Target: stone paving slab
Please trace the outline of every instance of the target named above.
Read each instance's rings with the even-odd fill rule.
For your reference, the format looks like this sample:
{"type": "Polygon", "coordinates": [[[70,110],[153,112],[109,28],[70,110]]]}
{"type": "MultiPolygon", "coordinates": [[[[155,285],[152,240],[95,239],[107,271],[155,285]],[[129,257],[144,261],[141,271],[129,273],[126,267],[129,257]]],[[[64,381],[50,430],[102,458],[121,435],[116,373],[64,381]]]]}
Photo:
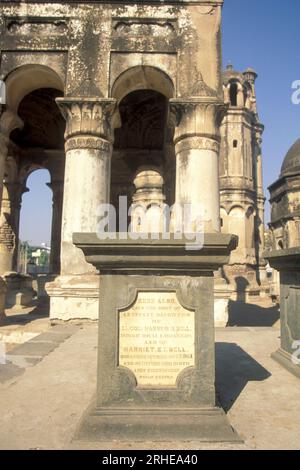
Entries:
{"type": "Polygon", "coordinates": [[[27,367],[31,367],[34,366],[66,340],[80,328],[74,325],[65,325],[65,328],[51,327],[49,322],[48,328],[48,332],[43,333],[24,343],[13,348],[6,356],[6,364],[0,364],[0,382],[2,383],[11,380],[24,373],[27,367]]]}
{"type": "Polygon", "coordinates": [[[13,379],[24,373],[25,369],[25,367],[20,367],[15,364],[14,364],[9,361],[4,365],[2,363],[0,366],[0,383],[4,383],[5,382],[13,379]]]}
{"type": "Polygon", "coordinates": [[[25,343],[15,348],[9,353],[8,358],[10,358],[13,356],[23,356],[27,357],[31,356],[36,357],[43,357],[53,351],[58,343],[50,342],[39,342],[31,340],[31,341],[25,343]]]}
{"type": "Polygon", "coordinates": [[[42,334],[30,340],[30,343],[45,343],[43,342],[58,344],[64,341],[71,336],[71,333],[67,332],[66,333],[60,332],[54,332],[50,331],[42,334]]]}
{"type": "Polygon", "coordinates": [[[246,329],[238,331],[234,328],[216,332],[217,391],[220,401],[227,412],[231,424],[245,441],[245,445],[208,445],[196,441],[182,442],[120,442],[84,443],[72,440],[79,423],[95,392],[96,384],[97,324],[85,324],[33,367],[28,367],[22,375],[15,376],[14,380],[0,384],[0,449],[87,449],[126,450],[149,449],[170,450],[174,449],[185,450],[210,449],[214,450],[251,449],[287,449],[300,450],[300,381],[270,358],[270,354],[279,347],[279,331],[275,329],[266,329],[255,328],[250,331],[246,329]]]}

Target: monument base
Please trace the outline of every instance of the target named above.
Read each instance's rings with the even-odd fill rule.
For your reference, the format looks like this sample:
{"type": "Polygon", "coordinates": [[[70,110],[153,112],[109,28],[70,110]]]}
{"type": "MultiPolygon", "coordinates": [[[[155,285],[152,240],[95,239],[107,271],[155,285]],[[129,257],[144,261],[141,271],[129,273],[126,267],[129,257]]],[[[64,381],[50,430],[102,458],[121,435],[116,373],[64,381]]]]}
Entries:
{"type": "Polygon", "coordinates": [[[232,428],[224,411],[219,408],[175,408],[170,410],[170,408],[138,409],[128,410],[128,408],[104,409],[97,409],[94,401],[84,416],[74,437],[75,440],[86,441],[109,441],[114,440],[123,441],[173,441],[175,440],[186,441],[196,440],[201,442],[212,443],[216,442],[223,443],[244,443],[233,428],[232,428]]]}
{"type": "Polygon", "coordinates": [[[99,316],[98,373],[96,400],[83,420],[76,435],[77,439],[104,441],[119,440],[156,440],[196,440],[206,442],[242,442],[231,427],[224,412],[216,406],[215,377],[214,300],[214,272],[227,262],[231,251],[236,247],[237,239],[231,235],[205,234],[204,243],[189,251],[188,239],[160,238],[153,240],[125,239],[119,234],[111,234],[111,239],[101,240],[94,234],[74,234],[75,244],[83,250],[87,262],[95,266],[101,273],[99,316]]]}
{"type": "Polygon", "coordinates": [[[286,369],[297,377],[300,378],[300,364],[298,365],[294,364],[292,359],[292,355],[280,348],[280,349],[271,355],[272,358],[286,369]]]}
{"type": "Polygon", "coordinates": [[[280,272],[280,311],[281,333],[281,342],[279,350],[272,355],[272,358],[300,379],[300,365],[294,364],[293,359],[294,352],[299,359],[299,354],[297,354],[298,344],[300,337],[299,305],[300,301],[300,247],[296,247],[285,250],[278,250],[266,253],[266,258],[269,262],[271,267],[280,272]]]}
{"type": "Polygon", "coordinates": [[[59,276],[50,282],[46,284],[45,289],[47,294],[50,298],[50,321],[88,320],[98,320],[99,302],[99,275],[93,274],[85,274],[87,275],[59,276]]]}

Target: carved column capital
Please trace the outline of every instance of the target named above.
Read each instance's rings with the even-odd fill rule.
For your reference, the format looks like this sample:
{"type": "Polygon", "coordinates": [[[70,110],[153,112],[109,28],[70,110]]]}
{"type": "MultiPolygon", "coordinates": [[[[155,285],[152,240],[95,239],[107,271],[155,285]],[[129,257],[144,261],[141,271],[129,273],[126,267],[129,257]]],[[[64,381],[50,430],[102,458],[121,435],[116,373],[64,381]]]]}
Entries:
{"type": "Polygon", "coordinates": [[[66,144],[66,151],[80,148],[99,149],[107,150],[111,147],[113,140],[114,128],[118,126],[119,121],[116,102],[116,99],[89,98],[73,98],[57,98],[56,101],[66,121],[66,130],[65,134],[66,144]]]}
{"type": "Polygon", "coordinates": [[[192,98],[190,99],[174,99],[170,100],[170,111],[169,116],[170,124],[175,127],[175,135],[174,140],[177,145],[182,141],[188,138],[190,141],[191,148],[200,148],[218,151],[220,139],[219,127],[226,111],[227,107],[223,102],[216,99],[210,99],[192,98]]]}

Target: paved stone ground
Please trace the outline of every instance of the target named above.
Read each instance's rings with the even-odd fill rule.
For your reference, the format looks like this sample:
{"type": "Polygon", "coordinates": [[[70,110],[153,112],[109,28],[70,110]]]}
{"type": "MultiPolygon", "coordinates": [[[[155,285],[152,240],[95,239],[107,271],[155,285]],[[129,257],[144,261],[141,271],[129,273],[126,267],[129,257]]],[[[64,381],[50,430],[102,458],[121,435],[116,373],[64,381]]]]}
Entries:
{"type": "Polygon", "coordinates": [[[124,442],[86,443],[71,441],[79,421],[94,394],[96,383],[97,324],[86,323],[81,325],[67,324],[48,327],[48,331],[9,352],[7,365],[0,365],[0,449],[161,449],[242,449],[300,449],[300,383],[298,379],[286,371],[269,357],[279,346],[279,332],[277,328],[267,327],[251,327],[220,329],[216,331],[217,373],[217,387],[219,399],[227,412],[231,423],[245,441],[245,445],[204,445],[198,442],[124,442]]]}

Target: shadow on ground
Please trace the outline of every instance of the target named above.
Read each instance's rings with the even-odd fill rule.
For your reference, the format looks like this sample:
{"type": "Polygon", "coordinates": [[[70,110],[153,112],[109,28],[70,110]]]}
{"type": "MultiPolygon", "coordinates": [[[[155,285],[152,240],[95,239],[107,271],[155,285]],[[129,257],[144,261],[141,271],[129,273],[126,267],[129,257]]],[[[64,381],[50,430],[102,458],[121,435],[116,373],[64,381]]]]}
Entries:
{"type": "Polygon", "coordinates": [[[254,359],[236,344],[232,343],[216,343],[216,391],[218,400],[223,409],[227,412],[229,411],[244,389],[248,382],[256,382],[263,381],[269,378],[272,375],[254,359]]]}
{"type": "Polygon", "coordinates": [[[32,305],[28,307],[22,307],[6,310],[5,317],[2,322],[0,326],[19,325],[25,325],[30,323],[35,320],[49,317],[49,299],[44,299],[46,300],[33,301],[32,305]]]}
{"type": "Polygon", "coordinates": [[[229,307],[228,311],[229,315],[228,325],[226,326],[233,327],[270,327],[274,325],[280,318],[280,314],[279,307],[275,306],[266,308],[259,305],[248,304],[243,301],[233,301],[229,300],[229,307]]]}

